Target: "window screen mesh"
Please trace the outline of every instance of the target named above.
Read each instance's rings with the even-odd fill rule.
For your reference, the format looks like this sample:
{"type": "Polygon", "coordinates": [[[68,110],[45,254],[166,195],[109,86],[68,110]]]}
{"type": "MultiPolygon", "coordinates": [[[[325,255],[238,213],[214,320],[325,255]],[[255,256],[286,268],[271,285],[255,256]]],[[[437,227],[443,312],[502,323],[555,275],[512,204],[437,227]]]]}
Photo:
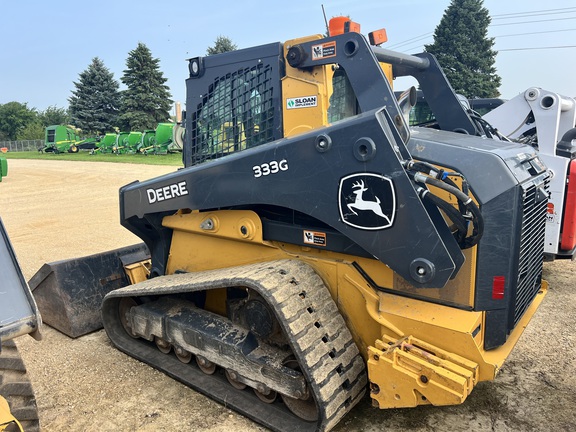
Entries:
{"type": "Polygon", "coordinates": [[[272,67],[262,64],[257,66],[240,70],[215,79],[209,87],[208,91],[196,113],[196,119],[193,130],[194,144],[193,164],[197,164],[206,160],[220,157],[268,142],[273,141],[274,114],[272,67]]]}

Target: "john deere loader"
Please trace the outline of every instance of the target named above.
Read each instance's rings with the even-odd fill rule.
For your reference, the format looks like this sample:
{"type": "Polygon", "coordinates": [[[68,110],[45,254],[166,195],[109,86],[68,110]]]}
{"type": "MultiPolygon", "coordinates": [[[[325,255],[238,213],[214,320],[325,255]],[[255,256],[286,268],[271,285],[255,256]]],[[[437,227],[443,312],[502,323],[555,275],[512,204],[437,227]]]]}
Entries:
{"type": "Polygon", "coordinates": [[[23,276],[14,252],[1,219],[0,220],[0,372],[0,431],[23,431],[30,432],[39,431],[39,422],[36,403],[33,390],[24,365],[13,339],[21,335],[30,334],[38,340],[40,336],[41,319],[32,294],[23,276]]]}
{"type": "Polygon", "coordinates": [[[100,294],[103,325],[112,342],[123,351],[273,430],[331,430],[368,392],[375,407],[382,409],[463,403],[479,381],[493,380],[543,299],[548,284],[541,279],[549,174],[533,148],[515,143],[498,143],[478,137],[478,126],[468,117],[432,55],[408,56],[379,48],[359,33],[347,31],[326,38],[315,36],[189,60],[183,157],[184,168],[164,176],[127,185],[120,190],[120,222],[146,244],[89,258],[92,265],[81,259],[50,265],[33,282],[45,321],[51,322],[42,305],[65,317],[61,297],[86,305],[100,294]],[[436,117],[444,130],[409,128],[387,78],[413,75],[436,106],[436,117]],[[93,282],[82,297],[83,278],[70,276],[81,267],[93,282]]]}

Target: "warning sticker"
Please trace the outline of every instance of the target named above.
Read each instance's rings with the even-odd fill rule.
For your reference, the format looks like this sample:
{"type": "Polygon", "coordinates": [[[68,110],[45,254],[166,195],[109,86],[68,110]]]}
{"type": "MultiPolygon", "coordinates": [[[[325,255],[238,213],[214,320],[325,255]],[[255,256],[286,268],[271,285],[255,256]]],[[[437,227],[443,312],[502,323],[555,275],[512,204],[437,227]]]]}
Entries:
{"type": "Polygon", "coordinates": [[[547,215],[546,219],[547,223],[555,223],[556,221],[556,214],[554,206],[554,204],[549,202],[547,205],[547,215]]]}
{"type": "Polygon", "coordinates": [[[321,232],[309,231],[306,230],[303,232],[304,236],[304,240],[303,240],[305,244],[310,244],[318,246],[326,246],[326,233],[321,232]]]}
{"type": "Polygon", "coordinates": [[[294,109],[312,107],[317,107],[317,96],[304,96],[306,97],[290,98],[286,99],[287,105],[287,109],[294,109]]]}
{"type": "Polygon", "coordinates": [[[312,60],[318,60],[332,57],[336,56],[336,42],[335,41],[317,45],[312,45],[312,60]]]}

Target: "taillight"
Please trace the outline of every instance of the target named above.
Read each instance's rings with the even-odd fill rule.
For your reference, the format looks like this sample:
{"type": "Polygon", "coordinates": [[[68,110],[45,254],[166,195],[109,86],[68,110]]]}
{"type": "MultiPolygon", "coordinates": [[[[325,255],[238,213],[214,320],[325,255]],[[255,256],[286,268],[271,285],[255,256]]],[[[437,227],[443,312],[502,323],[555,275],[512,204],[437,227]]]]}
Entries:
{"type": "Polygon", "coordinates": [[[492,295],[492,299],[495,300],[502,300],[504,297],[505,281],[505,277],[503,276],[494,276],[493,278],[492,295]]]}

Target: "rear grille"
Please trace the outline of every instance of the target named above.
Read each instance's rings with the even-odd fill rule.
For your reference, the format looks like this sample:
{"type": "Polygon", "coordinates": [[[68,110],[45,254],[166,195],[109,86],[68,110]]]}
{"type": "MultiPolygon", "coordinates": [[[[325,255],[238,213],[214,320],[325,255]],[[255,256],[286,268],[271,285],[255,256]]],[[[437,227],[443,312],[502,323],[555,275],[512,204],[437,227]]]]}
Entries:
{"type": "Polygon", "coordinates": [[[544,190],[548,194],[549,184],[548,177],[544,183],[538,184],[531,183],[523,187],[523,208],[519,254],[518,275],[512,328],[514,328],[540,289],[542,272],[547,200],[539,196],[544,190]]]}

